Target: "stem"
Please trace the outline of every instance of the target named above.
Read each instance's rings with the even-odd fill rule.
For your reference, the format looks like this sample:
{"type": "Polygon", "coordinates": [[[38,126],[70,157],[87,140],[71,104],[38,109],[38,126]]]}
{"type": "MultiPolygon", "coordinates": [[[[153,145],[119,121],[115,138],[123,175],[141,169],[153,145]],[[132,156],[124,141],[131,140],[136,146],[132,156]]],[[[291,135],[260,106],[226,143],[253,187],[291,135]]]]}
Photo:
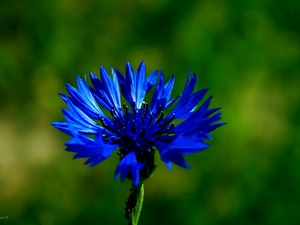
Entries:
{"type": "Polygon", "coordinates": [[[128,225],[137,225],[142,207],[144,194],[144,189],[143,184],[139,184],[135,189],[134,186],[131,189],[131,193],[129,196],[129,197],[126,202],[126,206],[125,210],[126,212],[125,216],[128,221],[129,221],[128,225]]]}

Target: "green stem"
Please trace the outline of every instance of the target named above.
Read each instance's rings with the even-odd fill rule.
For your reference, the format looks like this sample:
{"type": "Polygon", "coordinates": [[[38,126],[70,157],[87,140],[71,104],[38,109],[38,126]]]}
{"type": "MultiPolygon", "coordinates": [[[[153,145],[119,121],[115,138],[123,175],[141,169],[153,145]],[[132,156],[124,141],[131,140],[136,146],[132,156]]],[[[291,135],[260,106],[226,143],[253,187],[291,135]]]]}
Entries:
{"type": "Polygon", "coordinates": [[[128,225],[137,225],[142,207],[144,195],[144,188],[143,184],[139,184],[136,188],[132,187],[130,196],[126,202],[126,210],[125,208],[128,217],[129,223],[128,225]]]}

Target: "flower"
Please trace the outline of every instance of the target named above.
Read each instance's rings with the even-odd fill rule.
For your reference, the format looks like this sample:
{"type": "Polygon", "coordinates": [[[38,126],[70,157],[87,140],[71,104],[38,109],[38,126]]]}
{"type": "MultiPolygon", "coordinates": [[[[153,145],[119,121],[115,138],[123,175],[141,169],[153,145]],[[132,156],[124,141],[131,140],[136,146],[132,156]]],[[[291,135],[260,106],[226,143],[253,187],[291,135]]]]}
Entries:
{"type": "Polygon", "coordinates": [[[66,121],[52,123],[53,126],[71,136],[70,140],[65,144],[67,151],[75,152],[74,158],[88,158],[85,164],[96,165],[107,158],[117,149],[120,160],[115,173],[115,178],[123,181],[126,177],[132,179],[135,186],[151,175],[155,167],[154,158],[154,152],[158,151],[161,159],[171,171],[171,162],[185,168],[189,167],[182,156],[199,152],[210,146],[204,140],[211,139],[210,132],[225,123],[219,122],[221,113],[216,113],[220,108],[207,109],[213,97],[209,97],[197,110],[197,106],[209,89],[204,89],[194,92],[197,78],[195,73],[191,78],[189,73],[182,95],[170,99],[175,80],[174,75],[165,83],[163,72],[154,71],[146,78],[146,67],[143,61],[135,73],[129,61],[126,65],[126,76],[116,70],[111,69],[112,78],[101,65],[100,70],[101,80],[91,72],[90,77],[93,87],[89,86],[85,75],[84,81],[77,75],[78,90],[67,83],[66,87],[70,96],[61,93],[60,96],[70,108],[62,110],[66,121]],[[156,85],[151,102],[145,103],[145,95],[156,85]],[[127,100],[128,104],[121,104],[121,94],[127,100]],[[171,113],[167,115],[164,114],[164,110],[170,107],[171,113]]]}

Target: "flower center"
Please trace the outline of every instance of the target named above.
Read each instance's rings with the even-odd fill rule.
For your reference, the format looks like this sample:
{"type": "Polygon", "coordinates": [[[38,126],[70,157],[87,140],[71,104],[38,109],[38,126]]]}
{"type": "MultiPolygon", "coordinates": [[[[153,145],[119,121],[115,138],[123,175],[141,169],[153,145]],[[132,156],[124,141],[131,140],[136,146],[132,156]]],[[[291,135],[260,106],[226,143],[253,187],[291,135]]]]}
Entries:
{"type": "Polygon", "coordinates": [[[159,108],[156,113],[151,111],[148,106],[148,103],[144,103],[140,109],[134,108],[132,112],[129,109],[124,103],[123,106],[123,111],[112,108],[110,111],[112,118],[108,118],[100,117],[100,121],[105,129],[103,133],[103,140],[107,143],[119,145],[118,155],[122,158],[132,151],[135,151],[139,162],[145,162],[146,158],[147,152],[153,154],[154,150],[153,148],[156,141],[158,140],[166,142],[170,142],[174,136],[170,135],[174,125],[173,121],[175,117],[175,114],[164,118],[164,113],[161,106],[159,108]]]}

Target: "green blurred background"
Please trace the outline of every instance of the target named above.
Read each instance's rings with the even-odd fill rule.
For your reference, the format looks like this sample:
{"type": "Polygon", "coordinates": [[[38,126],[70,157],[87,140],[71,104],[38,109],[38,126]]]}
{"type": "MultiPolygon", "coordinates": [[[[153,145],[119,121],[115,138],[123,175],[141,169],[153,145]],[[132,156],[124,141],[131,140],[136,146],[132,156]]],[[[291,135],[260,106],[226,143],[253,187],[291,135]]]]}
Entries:
{"type": "Polygon", "coordinates": [[[126,224],[124,215],[124,203],[129,193],[130,181],[116,182],[113,177],[118,158],[116,154],[93,169],[83,165],[84,160],[72,160],[72,154],[63,150],[68,137],[51,126],[50,121],[64,120],[60,109],[65,106],[57,93],[66,93],[65,83],[75,84],[75,74],[84,75],[92,71],[98,74],[100,64],[109,70],[111,66],[124,72],[126,59],[136,68],[144,59],[149,73],[156,69],[164,70],[166,76],[177,75],[173,96],[182,91],[188,69],[199,76],[198,88],[210,87],[209,94],[214,96],[212,107],[222,106],[223,118],[228,124],[212,133],[214,140],[210,149],[186,158],[192,169],[186,170],[174,166],[172,173],[168,171],[157,155],[158,168],[153,177],[145,183],[145,200],[139,224],[214,225],[238,224],[289,225],[300,224],[300,81],[300,1],[286,0],[237,0],[175,1],[165,0],[119,1],[69,0],[53,1],[23,0],[5,1],[1,0],[0,8],[0,216],[9,216],[7,220],[0,219],[1,224],[24,224],[63,225],[86,224],[126,224]]]}

